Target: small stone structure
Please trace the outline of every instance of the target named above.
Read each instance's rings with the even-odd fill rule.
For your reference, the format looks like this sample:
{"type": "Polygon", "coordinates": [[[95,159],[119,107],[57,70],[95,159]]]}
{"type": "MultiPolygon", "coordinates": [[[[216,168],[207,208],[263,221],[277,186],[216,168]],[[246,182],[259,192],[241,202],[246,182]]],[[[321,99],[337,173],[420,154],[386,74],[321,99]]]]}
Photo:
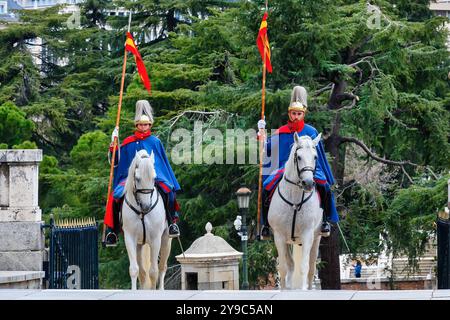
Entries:
{"type": "Polygon", "coordinates": [[[182,290],[239,290],[239,260],[242,257],[243,253],[237,251],[233,248],[222,238],[211,233],[212,229],[212,225],[208,222],[205,228],[208,233],[194,241],[190,248],[183,254],[176,256],[181,265],[181,272],[182,290]]]}
{"type": "Polygon", "coordinates": [[[2,149],[0,153],[0,270],[0,287],[17,288],[40,288],[44,274],[42,270],[44,242],[43,233],[41,229],[41,211],[38,205],[38,166],[42,158],[42,150],[8,150],[2,149]]]}

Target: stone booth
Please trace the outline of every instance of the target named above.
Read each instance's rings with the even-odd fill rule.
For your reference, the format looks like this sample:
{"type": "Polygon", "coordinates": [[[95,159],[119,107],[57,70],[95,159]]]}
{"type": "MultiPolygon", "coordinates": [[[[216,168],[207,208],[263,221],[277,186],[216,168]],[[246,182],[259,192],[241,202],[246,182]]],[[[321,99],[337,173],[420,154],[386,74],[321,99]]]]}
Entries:
{"type": "Polygon", "coordinates": [[[42,159],[42,150],[8,150],[2,149],[0,153],[0,288],[41,288],[43,275],[43,263],[44,238],[41,229],[41,211],[38,205],[38,166],[42,159]]]}
{"type": "Polygon", "coordinates": [[[181,272],[182,290],[239,290],[239,260],[242,256],[242,253],[237,251],[232,247],[222,238],[211,233],[212,229],[212,225],[208,222],[205,228],[207,233],[193,242],[189,249],[183,254],[176,256],[181,265],[181,272]]]}

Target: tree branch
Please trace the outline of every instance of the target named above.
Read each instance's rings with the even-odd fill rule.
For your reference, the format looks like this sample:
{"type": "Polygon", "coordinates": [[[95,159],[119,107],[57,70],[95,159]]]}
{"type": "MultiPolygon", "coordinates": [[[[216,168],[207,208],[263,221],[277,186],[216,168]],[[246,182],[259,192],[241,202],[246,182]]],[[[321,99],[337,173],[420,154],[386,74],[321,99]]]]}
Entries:
{"type": "Polygon", "coordinates": [[[412,179],[409,175],[404,168],[404,166],[401,166],[402,171],[406,177],[407,177],[411,184],[415,184],[414,183],[412,179]]]}
{"type": "Polygon", "coordinates": [[[332,89],[333,87],[333,83],[330,83],[324,87],[320,89],[319,89],[312,94],[312,96],[316,97],[317,96],[318,96],[324,92],[325,92],[332,89]]]}
{"type": "Polygon", "coordinates": [[[386,110],[387,114],[389,115],[389,119],[390,119],[400,126],[406,129],[407,130],[413,131],[417,131],[419,129],[415,128],[412,128],[407,125],[397,118],[388,110],[386,110]]]}
{"type": "Polygon", "coordinates": [[[207,115],[209,116],[214,115],[218,115],[224,112],[223,110],[212,111],[210,112],[206,111],[190,110],[186,110],[169,120],[171,123],[169,130],[170,131],[179,119],[183,116],[187,114],[199,114],[203,116],[207,115]]]}
{"type": "Polygon", "coordinates": [[[395,161],[383,158],[382,158],[374,153],[361,141],[355,138],[351,137],[341,137],[340,142],[341,143],[348,143],[346,142],[354,143],[361,147],[366,153],[369,156],[375,160],[386,164],[399,166],[403,167],[405,165],[410,165],[415,167],[419,167],[419,165],[411,162],[409,161],[395,161]]]}
{"type": "Polygon", "coordinates": [[[376,50],[378,51],[370,51],[362,53],[359,53],[355,54],[354,58],[358,59],[360,58],[371,57],[382,52],[381,50],[376,50]]]}
{"type": "Polygon", "coordinates": [[[356,104],[358,100],[359,102],[359,97],[355,96],[354,96],[352,100],[352,103],[350,105],[341,107],[342,108],[336,109],[334,109],[338,112],[345,111],[343,110],[348,110],[352,109],[356,104]]]}

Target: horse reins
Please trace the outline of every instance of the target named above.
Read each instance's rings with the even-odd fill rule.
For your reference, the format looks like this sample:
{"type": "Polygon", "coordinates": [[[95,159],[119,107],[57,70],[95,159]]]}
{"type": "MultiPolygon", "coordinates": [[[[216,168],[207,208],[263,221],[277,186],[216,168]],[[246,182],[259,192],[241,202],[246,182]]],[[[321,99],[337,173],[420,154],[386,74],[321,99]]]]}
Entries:
{"type": "MultiPolygon", "coordinates": [[[[128,206],[138,215],[139,215],[142,223],[143,229],[143,242],[145,245],[146,237],[146,232],[144,220],[145,216],[146,215],[152,211],[158,203],[159,199],[159,194],[157,191],[157,198],[154,204],[152,204],[150,208],[146,211],[135,208],[128,200],[126,196],[125,197],[125,201],[128,206]]],[[[153,195],[154,189],[140,189],[135,192],[136,193],[150,193],[151,195],[151,200],[153,195]],[[143,192],[140,190],[152,190],[149,192],[143,192]]],[[[135,195],[136,202],[138,203],[138,204],[140,208],[142,207],[141,206],[135,195]]]]}
{"type": "MultiPolygon", "coordinates": [[[[295,225],[297,212],[300,212],[304,203],[306,203],[312,196],[315,192],[311,192],[309,196],[305,200],[305,192],[303,188],[302,191],[302,198],[300,202],[296,204],[291,202],[284,197],[281,193],[279,186],[277,186],[279,197],[280,195],[281,199],[291,206],[294,210],[292,227],[291,232],[291,240],[295,241],[294,233],[295,229],[295,225]]],[[[308,166],[306,166],[299,170],[298,165],[298,160],[296,155],[294,158],[294,162],[299,180],[297,183],[289,179],[283,173],[283,179],[292,184],[300,188],[302,188],[300,185],[301,183],[301,174],[306,171],[310,171],[315,173],[315,168],[308,166]]],[[[296,153],[299,148],[295,149],[295,155],[296,153]]]]}

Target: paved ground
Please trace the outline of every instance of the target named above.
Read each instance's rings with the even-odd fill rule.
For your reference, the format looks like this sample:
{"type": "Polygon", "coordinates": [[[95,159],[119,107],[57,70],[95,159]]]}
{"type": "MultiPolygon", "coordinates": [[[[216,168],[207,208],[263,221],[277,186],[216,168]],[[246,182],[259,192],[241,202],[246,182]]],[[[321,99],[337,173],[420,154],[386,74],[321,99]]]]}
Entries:
{"type": "Polygon", "coordinates": [[[350,300],[450,300],[450,290],[401,290],[383,291],[379,290],[369,291],[358,291],[344,290],[334,291],[330,290],[314,291],[282,291],[278,290],[268,291],[234,291],[222,290],[200,291],[146,291],[112,290],[24,290],[0,289],[0,300],[176,300],[180,301],[199,300],[222,300],[226,301],[237,300],[350,300]]]}

